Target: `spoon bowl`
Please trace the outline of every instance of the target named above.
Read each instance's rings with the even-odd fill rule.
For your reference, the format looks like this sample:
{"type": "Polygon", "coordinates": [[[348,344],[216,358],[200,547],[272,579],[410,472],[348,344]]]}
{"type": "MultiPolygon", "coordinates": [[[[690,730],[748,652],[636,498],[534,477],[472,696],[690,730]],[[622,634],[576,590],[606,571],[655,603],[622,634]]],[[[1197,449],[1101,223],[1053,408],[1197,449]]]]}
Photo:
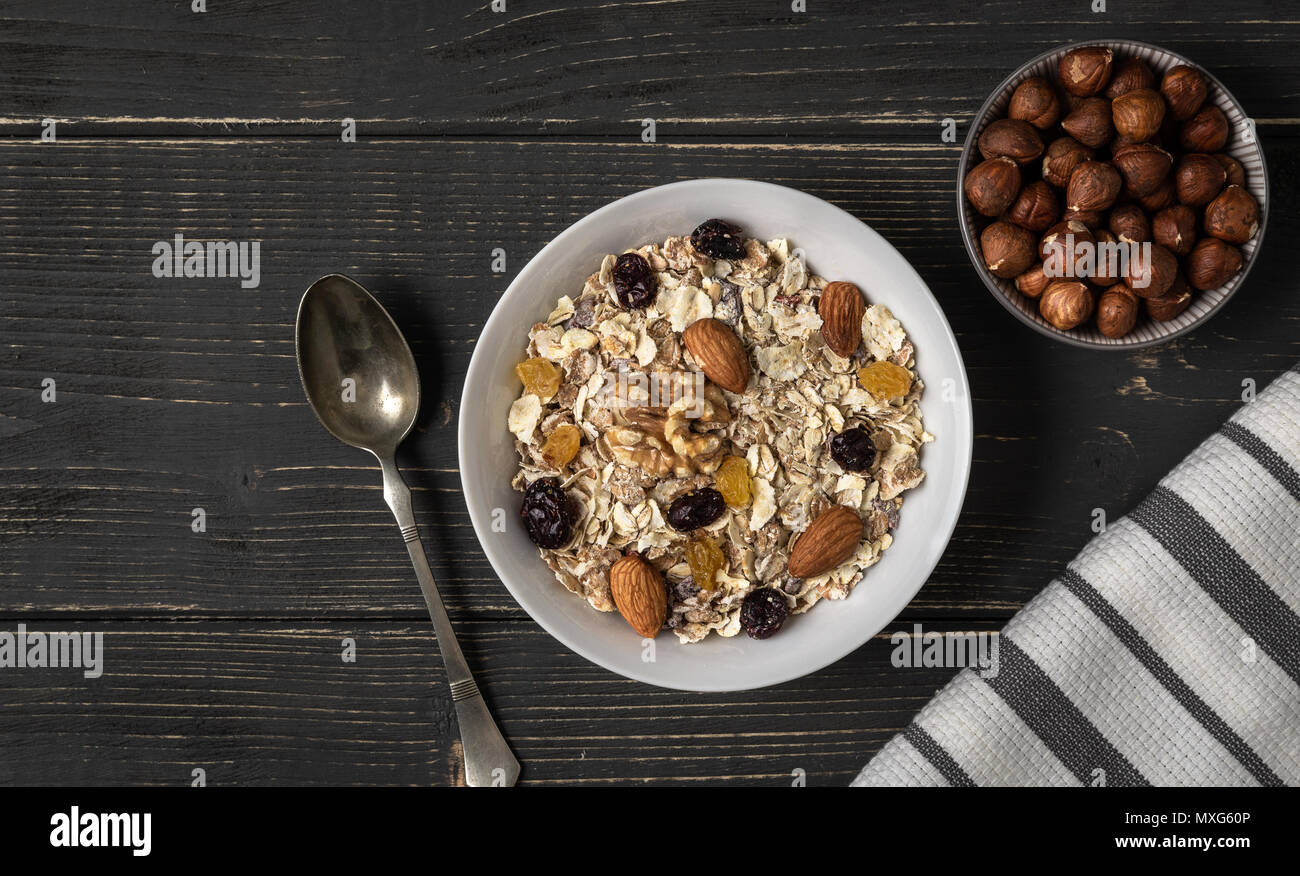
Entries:
{"type": "Polygon", "coordinates": [[[309,402],[323,426],[339,440],[380,456],[392,454],[414,425],[420,402],[420,384],[415,360],[407,342],[389,314],[367,290],[349,278],[333,273],[314,282],[302,297],[297,317],[296,338],[300,376],[309,402]]]}

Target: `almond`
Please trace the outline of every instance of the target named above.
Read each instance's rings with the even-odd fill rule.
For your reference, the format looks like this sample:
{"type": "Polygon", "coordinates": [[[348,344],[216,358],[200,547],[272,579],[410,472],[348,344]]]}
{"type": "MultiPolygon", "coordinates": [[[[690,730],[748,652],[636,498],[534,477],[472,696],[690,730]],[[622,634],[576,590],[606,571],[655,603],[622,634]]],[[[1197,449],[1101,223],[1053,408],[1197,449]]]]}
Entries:
{"type": "Polygon", "coordinates": [[[856,551],[863,532],[863,523],[857,513],[845,506],[838,505],[827,510],[817,517],[795,543],[788,560],[789,575],[799,578],[815,577],[831,570],[843,563],[856,551]]]}
{"type": "Polygon", "coordinates": [[[740,340],[725,323],[713,318],[702,318],[687,327],[682,336],[685,345],[707,377],[722,388],[735,393],[742,393],[748,384],[751,372],[748,357],[740,340]]]}
{"type": "Polygon", "coordinates": [[[668,611],[666,586],[662,574],[643,560],[638,553],[632,552],[611,565],[609,576],[612,597],[620,613],[634,630],[644,638],[654,638],[665,623],[668,611]]]}
{"type": "Polygon", "coordinates": [[[836,281],[828,284],[822,292],[818,305],[818,312],[823,321],[822,334],[828,346],[838,355],[848,358],[857,350],[861,342],[861,323],[866,308],[859,288],[848,282],[836,281]]]}

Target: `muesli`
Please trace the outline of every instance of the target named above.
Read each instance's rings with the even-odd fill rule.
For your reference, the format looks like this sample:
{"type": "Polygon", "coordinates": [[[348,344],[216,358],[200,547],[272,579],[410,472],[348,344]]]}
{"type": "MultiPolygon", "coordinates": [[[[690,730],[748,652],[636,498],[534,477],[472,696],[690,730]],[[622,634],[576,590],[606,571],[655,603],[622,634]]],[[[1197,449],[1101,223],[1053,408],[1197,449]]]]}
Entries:
{"type": "Polygon", "coordinates": [[[855,285],[816,277],[786,240],[747,239],[740,228],[715,218],[692,232],[605,258],[576,294],[562,296],[547,319],[531,327],[525,357],[517,368],[524,388],[507,417],[521,462],[511,484],[525,494],[520,518],[559,582],[599,611],[619,611],[642,636],[653,637],[665,624],[686,644],[701,641],[711,632],[764,638],[823,598],[844,599],[892,542],[905,491],[921,483],[920,446],[935,439],[924,429],[919,403],[924,387],[915,370],[915,350],[904,329],[884,305],[868,303],[855,285]]]}

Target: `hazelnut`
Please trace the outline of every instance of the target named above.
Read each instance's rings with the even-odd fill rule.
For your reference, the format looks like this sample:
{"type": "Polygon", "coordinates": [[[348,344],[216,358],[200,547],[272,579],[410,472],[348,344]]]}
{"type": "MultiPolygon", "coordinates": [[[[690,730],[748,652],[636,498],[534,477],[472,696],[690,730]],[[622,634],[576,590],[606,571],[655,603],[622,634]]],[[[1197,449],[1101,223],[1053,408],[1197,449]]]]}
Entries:
{"type": "Polygon", "coordinates": [[[1136,294],[1141,297],[1158,297],[1166,293],[1171,286],[1178,271],[1178,261],[1171,251],[1158,244],[1141,244],[1130,257],[1124,277],[1126,285],[1136,294]]]}
{"type": "Polygon", "coordinates": [[[1215,289],[1225,284],[1241,269],[1243,261],[1240,251],[1235,247],[1215,237],[1207,237],[1200,240],[1186,259],[1185,267],[1187,280],[1194,287],[1201,290],[1215,289]]]}
{"type": "Polygon", "coordinates": [[[1017,289],[1022,295],[1032,299],[1038,298],[1050,283],[1051,279],[1046,276],[1042,263],[1038,263],[1027,271],[1015,278],[1014,282],[1017,289]]]}
{"type": "Polygon", "coordinates": [[[1066,210],[1061,218],[1066,221],[1072,221],[1081,223],[1091,230],[1099,228],[1103,225],[1106,217],[1104,211],[1098,210],[1066,210]]]}
{"type": "Polygon", "coordinates": [[[1113,233],[1103,229],[1094,232],[1096,244],[1094,262],[1089,280],[1093,285],[1106,287],[1120,282],[1122,275],[1121,267],[1122,263],[1121,250],[1122,246],[1113,233]]]}
{"type": "Polygon", "coordinates": [[[1078,107],[1068,114],[1062,122],[1062,127],[1068,134],[1081,143],[1092,148],[1100,148],[1110,142],[1114,135],[1114,129],[1110,105],[1107,99],[1100,97],[1089,97],[1082,101],[1078,107]]]}
{"type": "Polygon", "coordinates": [[[1179,256],[1184,256],[1191,252],[1196,240],[1196,214],[1189,206],[1178,204],[1160,211],[1152,218],[1152,234],[1154,241],[1179,256]]]}
{"type": "Polygon", "coordinates": [[[1144,211],[1136,204],[1124,204],[1116,207],[1111,211],[1109,219],[1109,229],[1119,241],[1127,243],[1138,243],[1151,240],[1152,234],[1151,226],[1144,211]]]}
{"type": "Polygon", "coordinates": [[[1060,118],[1061,108],[1056,91],[1048,81],[1041,77],[1032,77],[1019,84],[1011,96],[1008,112],[1009,118],[1027,122],[1039,130],[1045,130],[1053,126],[1060,118]]]}
{"type": "Polygon", "coordinates": [[[1074,169],[1081,163],[1094,158],[1094,151],[1068,136],[1063,136],[1053,141],[1048,147],[1044,156],[1042,170],[1043,178],[1051,184],[1059,188],[1065,188],[1074,169]]]}
{"type": "Polygon", "coordinates": [[[1059,220],[1061,209],[1056,194],[1048,184],[1040,180],[1025,186],[1018,197],[1007,212],[1006,218],[1018,225],[1035,232],[1042,232],[1059,220]]]}
{"type": "Polygon", "coordinates": [[[1073,95],[1067,91],[1058,91],[1062,109],[1062,114],[1067,114],[1077,108],[1085,98],[1080,96],[1073,95]]]}
{"type": "Polygon", "coordinates": [[[1066,194],[1066,210],[1082,211],[1105,210],[1113,204],[1120,193],[1123,183],[1120,173],[1111,164],[1095,161],[1086,161],[1078,166],[1071,175],[1066,194]]]}
{"type": "Polygon", "coordinates": [[[1107,97],[1113,100],[1133,91],[1141,89],[1151,89],[1155,87],[1155,77],[1150,67],[1141,59],[1137,57],[1128,57],[1114,66],[1111,82],[1105,92],[1107,97]]]}
{"type": "Polygon", "coordinates": [[[1260,215],[1258,202],[1249,192],[1237,185],[1229,185],[1206,208],[1204,223],[1206,233],[1231,244],[1241,245],[1253,238],[1258,231],[1260,215]]]}
{"type": "Polygon", "coordinates": [[[993,275],[1012,282],[1025,299],[1036,300],[1044,320],[1064,331],[1087,324],[1095,316],[1097,330],[1110,339],[1131,333],[1143,309],[1154,319],[1173,319],[1189,307],[1197,289],[1223,285],[1241,270],[1245,258],[1238,247],[1258,236],[1260,206],[1245,188],[1247,174],[1240,161],[1223,152],[1233,133],[1225,112],[1209,99],[1209,76],[1187,64],[1160,73],[1141,57],[1120,57],[1102,45],[1069,50],[1057,63],[1058,82],[1047,75],[1030,76],[1015,84],[1002,117],[986,124],[976,141],[982,159],[970,165],[962,186],[967,200],[988,224],[978,236],[982,262],[993,275]],[[1032,165],[1041,159],[1040,176],[1032,165]]]}
{"type": "Polygon", "coordinates": [[[1109,338],[1119,338],[1128,334],[1136,324],[1138,309],[1138,297],[1122,283],[1109,288],[1101,295],[1097,308],[1097,327],[1101,334],[1109,338]]]}
{"type": "Polygon", "coordinates": [[[1171,69],[1163,76],[1160,86],[1160,91],[1168,103],[1170,114],[1179,121],[1188,119],[1198,111],[1206,98],[1207,86],[1205,79],[1199,71],[1189,66],[1181,65],[1171,69]]]}
{"type": "Polygon", "coordinates": [[[988,226],[981,235],[981,249],[986,267],[997,277],[1009,279],[1025,272],[1035,261],[1034,237],[1031,232],[1009,222],[997,221],[988,226]]]}
{"type": "Polygon", "coordinates": [[[1071,94],[1082,97],[1095,95],[1102,91],[1109,83],[1114,53],[1109,49],[1098,46],[1090,46],[1072,50],[1064,55],[1058,63],[1058,75],[1063,88],[1071,94]]]}
{"type": "Polygon", "coordinates": [[[1137,141],[1127,137],[1118,135],[1113,139],[1109,145],[1109,149],[1112,156],[1117,155],[1121,152],[1137,145],[1149,145],[1163,148],[1163,138],[1159,133],[1143,141],[1137,141]]]}
{"type": "Polygon", "coordinates": [[[1126,147],[1114,154],[1112,161],[1123,177],[1126,191],[1135,197],[1139,197],[1149,194],[1156,189],[1169,173],[1173,160],[1172,155],[1160,148],[1151,144],[1141,143],[1126,147]]]}
{"type": "Polygon", "coordinates": [[[1200,110],[1183,124],[1180,135],[1180,141],[1184,151],[1198,153],[1210,153],[1220,151],[1227,142],[1229,131],[1229,124],[1223,113],[1217,106],[1209,105],[1200,110]]]}
{"type": "Polygon", "coordinates": [[[1226,181],[1228,185],[1236,185],[1245,187],[1245,174],[1244,169],[1240,162],[1231,156],[1224,153],[1215,153],[1211,156],[1223,166],[1226,174],[1226,181]]]}
{"type": "Polygon", "coordinates": [[[1040,241],[1038,254],[1045,264],[1044,269],[1049,276],[1056,278],[1078,274],[1078,264],[1084,253],[1092,249],[1095,239],[1087,226],[1077,221],[1067,220],[1061,222],[1049,229],[1040,241]]]}
{"type": "Polygon", "coordinates": [[[1058,329],[1068,331],[1086,322],[1092,315],[1095,305],[1093,294],[1084,283],[1073,280],[1058,280],[1048,285],[1039,299],[1039,312],[1045,320],[1058,329]]]}
{"type": "Polygon", "coordinates": [[[1163,321],[1172,320],[1186,310],[1192,299],[1192,292],[1187,282],[1180,272],[1176,278],[1174,283],[1165,295],[1154,298],[1148,298],[1143,300],[1147,314],[1154,320],[1163,321]]]}
{"type": "Polygon", "coordinates": [[[1148,213],[1157,212],[1178,202],[1173,175],[1168,175],[1150,194],[1136,198],[1138,202],[1148,213]]]}
{"type": "Polygon", "coordinates": [[[1226,179],[1226,172],[1221,164],[1208,155],[1199,152],[1182,156],[1174,175],[1178,199],[1181,203],[1193,206],[1199,206],[1207,204],[1217,196],[1224,186],[1226,179]]]}
{"type": "Polygon", "coordinates": [[[972,206],[982,215],[992,217],[1001,215],[1013,202],[1021,188],[1021,175],[1019,167],[1013,160],[1003,157],[984,160],[969,172],[964,183],[964,191],[972,206]]]}
{"type": "Polygon", "coordinates": [[[1137,142],[1145,141],[1156,135],[1159,131],[1165,115],[1165,105],[1163,99],[1154,90],[1144,88],[1127,92],[1112,102],[1111,108],[1114,128],[1119,135],[1137,142]]]}
{"type": "Polygon", "coordinates": [[[978,139],[978,145],[981,153],[985,159],[1001,156],[1010,158],[1022,165],[1039,157],[1043,151],[1043,143],[1036,129],[1027,122],[1014,119],[999,119],[988,124],[978,139]]]}

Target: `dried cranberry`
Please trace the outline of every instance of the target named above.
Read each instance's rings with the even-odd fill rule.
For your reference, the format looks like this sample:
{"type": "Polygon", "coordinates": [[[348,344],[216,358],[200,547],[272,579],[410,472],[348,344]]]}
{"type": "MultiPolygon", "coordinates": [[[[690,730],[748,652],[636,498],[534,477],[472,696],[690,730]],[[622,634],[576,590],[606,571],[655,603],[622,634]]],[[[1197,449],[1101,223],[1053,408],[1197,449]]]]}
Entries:
{"type": "Polygon", "coordinates": [[[558,479],[553,477],[538,478],[526,489],[521,510],[521,518],[530,539],[541,548],[557,549],[567,544],[571,538],[575,515],[568,496],[561,487],[558,479]]]}
{"type": "Polygon", "coordinates": [[[830,444],[831,458],[847,471],[858,472],[867,472],[876,458],[876,449],[867,431],[859,427],[854,427],[843,431],[832,438],[830,444]]]}
{"type": "Polygon", "coordinates": [[[703,254],[713,258],[737,261],[744,259],[746,255],[746,250],[743,230],[737,226],[720,219],[708,219],[693,231],[690,239],[694,248],[703,254]]]}
{"type": "Polygon", "coordinates": [[[788,604],[784,595],[773,588],[767,587],[751,591],[743,600],[740,612],[740,622],[750,637],[757,639],[765,639],[780,630],[789,613],[788,604]]]}
{"type": "Polygon", "coordinates": [[[643,308],[653,300],[656,289],[656,281],[653,271],[645,258],[636,253],[625,253],[617,258],[612,271],[612,275],[616,296],[620,304],[626,309],[643,308]]]}
{"type": "Polygon", "coordinates": [[[684,494],[673,501],[668,510],[666,519],[670,526],[681,532],[689,532],[709,524],[718,519],[725,509],[725,502],[720,492],[710,487],[706,487],[684,494]]]}

